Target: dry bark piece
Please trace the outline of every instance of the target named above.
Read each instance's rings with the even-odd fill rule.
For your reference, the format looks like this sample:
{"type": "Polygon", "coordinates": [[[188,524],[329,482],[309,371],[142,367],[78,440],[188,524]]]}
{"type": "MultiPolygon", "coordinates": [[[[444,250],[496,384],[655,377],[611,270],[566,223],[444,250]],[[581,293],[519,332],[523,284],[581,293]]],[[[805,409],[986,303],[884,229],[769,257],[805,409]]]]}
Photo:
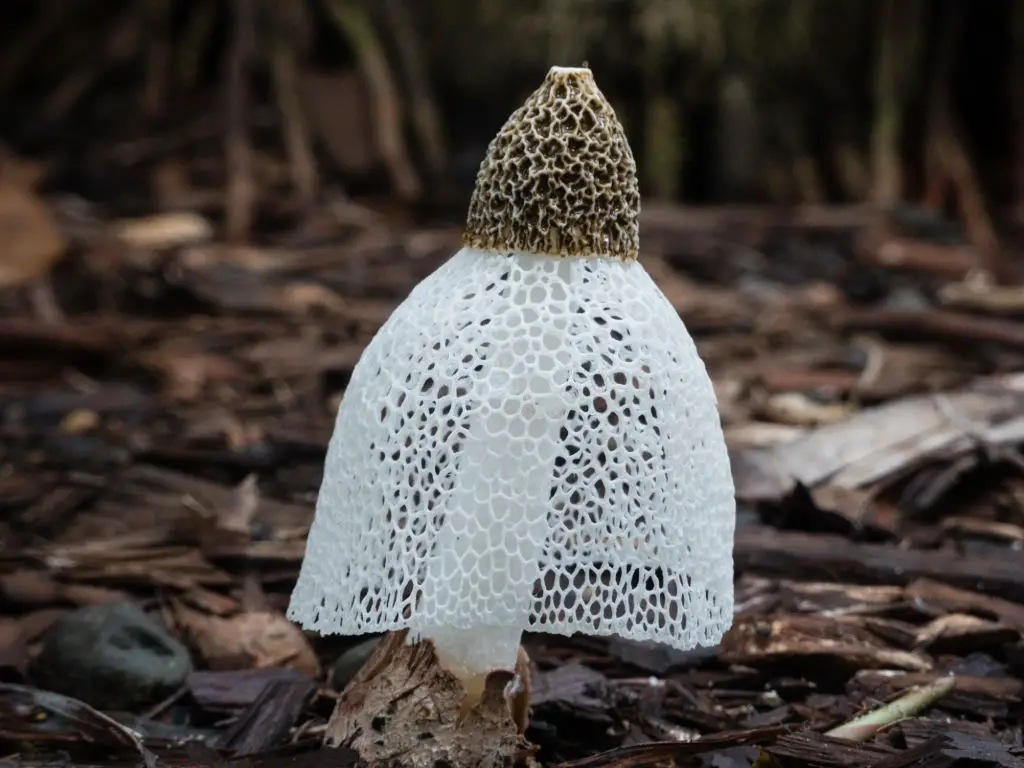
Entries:
{"type": "Polygon", "coordinates": [[[860,397],[872,400],[887,400],[928,391],[937,391],[963,386],[970,380],[972,373],[980,372],[981,365],[957,355],[955,351],[937,344],[920,345],[888,343],[876,338],[866,336],[854,340],[855,346],[867,356],[853,392],[860,397]]]}
{"type": "Polygon", "coordinates": [[[912,397],[864,410],[843,422],[824,426],[792,441],[765,449],[748,449],[735,454],[738,464],[735,474],[738,498],[753,500],[778,500],[791,493],[798,482],[811,489],[826,484],[850,490],[864,488],[936,459],[952,460],[982,444],[995,447],[1014,444],[1024,439],[1024,420],[1019,415],[1024,399],[1024,379],[1012,375],[981,381],[962,391],[943,394],[912,397]]]}
{"type": "Polygon", "coordinates": [[[789,765],[791,761],[796,765],[820,768],[868,768],[895,752],[892,748],[876,744],[862,744],[845,739],[835,738],[809,731],[781,736],[777,742],[766,749],[767,753],[781,760],[783,764],[789,765]]]}
{"type": "Polygon", "coordinates": [[[925,671],[932,669],[932,663],[926,656],[885,647],[875,635],[850,622],[815,616],[783,615],[775,617],[738,617],[721,645],[719,658],[726,663],[756,665],[800,662],[805,666],[809,660],[816,660],[827,664],[839,674],[868,668],[925,671]]]}
{"type": "Polygon", "coordinates": [[[953,652],[965,654],[975,651],[992,650],[1020,639],[1020,633],[1017,629],[996,622],[988,621],[971,615],[952,613],[937,618],[920,628],[916,637],[916,645],[920,648],[936,654],[953,652]]]}
{"type": "Polygon", "coordinates": [[[190,695],[203,710],[234,715],[260,701],[267,687],[279,683],[289,683],[298,688],[300,683],[312,684],[312,680],[305,674],[296,670],[278,668],[225,671],[202,670],[191,672],[186,681],[186,686],[190,695]]]}
{"type": "Polygon", "coordinates": [[[905,591],[906,598],[944,612],[972,612],[978,614],[995,616],[1001,623],[1014,627],[1020,631],[1024,631],[1024,605],[964,589],[960,589],[929,579],[918,579],[909,585],[905,591]]]}
{"type": "Polygon", "coordinates": [[[982,739],[968,733],[952,730],[945,734],[938,735],[926,742],[902,754],[892,756],[873,764],[871,768],[959,768],[969,766],[973,768],[1018,768],[1024,760],[1024,750],[1017,746],[1008,746],[990,739],[982,739]]]}
{"type": "Polygon", "coordinates": [[[467,712],[461,712],[467,692],[458,679],[440,665],[429,640],[409,645],[405,629],[385,636],[362,669],[342,692],[325,733],[324,742],[327,746],[353,748],[370,765],[401,765],[410,768],[433,768],[438,765],[463,765],[484,768],[505,768],[530,749],[512,712],[523,713],[530,686],[524,685],[514,692],[509,686],[517,680],[529,680],[525,654],[521,653],[515,673],[501,669],[489,674],[481,700],[467,712]]]}
{"type": "Polygon", "coordinates": [[[834,579],[853,582],[903,585],[920,578],[926,578],[963,588],[973,588],[984,594],[1024,602],[1024,571],[1021,554],[1008,549],[1004,551],[994,550],[983,555],[963,554],[949,549],[937,550],[902,549],[895,546],[857,543],[838,536],[782,531],[750,523],[737,530],[735,555],[737,570],[796,579],[819,580],[834,579]]]}
{"type": "Polygon", "coordinates": [[[841,611],[846,615],[885,610],[905,599],[904,590],[898,587],[851,584],[846,584],[839,582],[814,582],[784,581],[779,583],[778,590],[782,594],[793,599],[798,605],[801,612],[841,611]]]}
{"type": "Polygon", "coordinates": [[[255,699],[238,717],[228,732],[224,734],[220,743],[233,750],[236,756],[250,755],[267,749],[281,742],[288,734],[302,713],[306,703],[315,692],[316,686],[312,679],[301,677],[268,679],[262,690],[255,699]]]}
{"type": "Polygon", "coordinates": [[[946,533],[959,534],[965,537],[973,536],[979,538],[985,538],[1000,542],[1020,543],[1024,542],[1024,527],[1010,523],[987,520],[964,516],[949,516],[942,521],[941,527],[946,533]]]}
{"type": "Polygon", "coordinates": [[[99,586],[67,584],[59,582],[48,572],[32,570],[18,570],[0,576],[0,595],[6,600],[17,605],[39,607],[60,603],[83,606],[129,599],[124,591],[103,588],[99,586]]]}

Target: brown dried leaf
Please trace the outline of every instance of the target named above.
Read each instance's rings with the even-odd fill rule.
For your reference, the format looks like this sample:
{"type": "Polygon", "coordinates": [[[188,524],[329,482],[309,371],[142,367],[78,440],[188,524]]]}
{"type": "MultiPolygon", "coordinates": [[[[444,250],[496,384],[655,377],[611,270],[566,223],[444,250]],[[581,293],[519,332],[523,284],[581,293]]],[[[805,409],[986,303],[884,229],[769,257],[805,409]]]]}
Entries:
{"type": "Polygon", "coordinates": [[[173,619],[185,638],[213,670],[235,670],[255,668],[284,667],[301,671],[315,678],[319,675],[319,665],[316,655],[302,631],[282,615],[264,611],[256,611],[225,618],[198,612],[176,602],[172,607],[173,619]]]}
{"type": "Polygon", "coordinates": [[[0,238],[4,251],[0,264],[0,289],[25,286],[48,274],[52,266],[64,253],[67,243],[49,206],[31,189],[18,185],[18,180],[1,171],[4,160],[0,159],[0,238]]]}

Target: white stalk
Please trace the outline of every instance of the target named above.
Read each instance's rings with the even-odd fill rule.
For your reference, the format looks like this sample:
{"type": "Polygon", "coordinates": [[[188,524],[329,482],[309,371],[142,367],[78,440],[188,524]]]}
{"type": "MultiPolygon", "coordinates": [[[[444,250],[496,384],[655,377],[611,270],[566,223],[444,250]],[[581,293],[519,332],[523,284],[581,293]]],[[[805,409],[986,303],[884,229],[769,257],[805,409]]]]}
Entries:
{"type": "MultiPolygon", "coordinates": [[[[413,633],[429,638],[444,666],[465,681],[478,678],[495,669],[514,669],[524,627],[528,625],[535,583],[547,534],[554,463],[567,410],[563,387],[568,375],[564,363],[557,361],[554,343],[537,352],[523,333],[493,347],[488,358],[489,369],[510,372],[530,349],[538,356],[533,366],[520,366],[521,373],[505,381],[492,381],[485,377],[479,389],[484,408],[475,413],[461,451],[462,463],[448,506],[450,511],[436,539],[419,606],[420,611],[443,619],[434,624],[412,620],[413,633]],[[493,597],[485,617],[444,622],[444,615],[459,614],[459,604],[485,592],[493,597]]],[[[508,310],[522,313],[527,324],[536,309],[530,303],[530,279],[509,286],[508,310]]],[[[550,257],[519,254],[515,260],[525,272],[550,266],[550,257]]],[[[569,265],[561,264],[558,270],[563,280],[569,265]]]]}

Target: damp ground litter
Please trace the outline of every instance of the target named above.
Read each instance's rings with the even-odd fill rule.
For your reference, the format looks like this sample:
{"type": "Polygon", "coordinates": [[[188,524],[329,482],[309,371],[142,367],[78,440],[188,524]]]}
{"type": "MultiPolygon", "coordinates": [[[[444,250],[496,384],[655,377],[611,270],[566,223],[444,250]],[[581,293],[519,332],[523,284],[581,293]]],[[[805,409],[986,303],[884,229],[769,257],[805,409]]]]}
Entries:
{"type": "MultiPolygon", "coordinates": [[[[738,614],[721,647],[684,653],[624,641],[527,636],[533,671],[529,738],[542,765],[598,766],[659,764],[744,766],[759,758],[787,766],[1019,765],[1024,689],[1024,379],[1019,375],[1024,324],[991,306],[993,292],[972,287],[969,307],[940,300],[964,285],[942,269],[951,246],[899,233],[900,223],[855,210],[693,209],[649,205],[643,219],[644,262],[691,327],[719,391],[740,505],[735,547],[738,614]],[[827,731],[950,674],[955,684],[930,706],[859,741],[829,737],[827,731]],[[870,227],[934,259],[898,273],[849,250],[870,227]],[[866,302],[849,287],[867,280],[878,295],[866,302]]],[[[0,424],[2,451],[0,543],[0,733],[5,759],[30,764],[343,764],[357,759],[343,749],[323,754],[319,742],[338,692],[368,658],[376,639],[307,637],[283,616],[303,552],[334,408],[361,348],[397,301],[459,242],[456,227],[404,224],[351,202],[322,215],[320,243],[304,244],[288,229],[243,247],[221,242],[201,213],[155,213],[69,237],[76,252],[48,274],[62,317],[51,321],[13,304],[0,322],[0,424]]]]}
{"type": "MultiPolygon", "coordinates": [[[[218,11],[209,28],[228,32],[207,90],[182,86],[192,62],[172,41],[137,33],[172,6],[183,13],[182,29],[204,34],[199,6],[149,3],[101,23],[114,54],[77,69],[74,46],[47,71],[37,49],[64,24],[54,2],[16,8],[27,32],[0,56],[0,103],[26,103],[24,114],[0,113],[0,426],[0,765],[318,768],[361,764],[355,750],[321,746],[340,693],[374,655],[379,637],[313,637],[284,617],[304,551],[336,409],[363,347],[409,291],[460,247],[470,181],[483,149],[437,144],[438,101],[418,78],[417,51],[403,2],[382,2],[391,48],[378,49],[363,3],[332,0],[316,24],[342,32],[358,55],[330,76],[299,75],[295,41],[268,33],[303,20],[267,19],[256,0],[236,0],[218,11]],[[268,62],[270,98],[245,75],[267,40],[268,62]],[[141,85],[107,80],[126,61],[145,74],[141,85]],[[178,115],[171,95],[195,98],[178,115]]],[[[735,621],[720,646],[684,652],[617,639],[526,635],[532,677],[523,766],[590,768],[675,765],[708,768],[1001,768],[1024,765],[1024,220],[981,203],[991,174],[975,167],[953,130],[936,134],[937,184],[921,193],[927,205],[863,205],[822,203],[690,206],[644,191],[640,260],[685,321],[715,384],[736,486],[735,621]],[[947,191],[960,202],[942,215],[947,191]]],[[[497,115],[518,104],[515,89],[494,89],[497,115]]],[[[936,31],[959,29],[956,13],[946,9],[936,31]]]]}

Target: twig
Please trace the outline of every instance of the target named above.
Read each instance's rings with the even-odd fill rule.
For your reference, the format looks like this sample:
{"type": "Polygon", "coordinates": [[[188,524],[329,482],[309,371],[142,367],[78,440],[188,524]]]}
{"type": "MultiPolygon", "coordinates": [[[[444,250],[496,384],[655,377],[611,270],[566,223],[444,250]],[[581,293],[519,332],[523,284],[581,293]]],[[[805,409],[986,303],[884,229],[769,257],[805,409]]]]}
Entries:
{"type": "Polygon", "coordinates": [[[901,199],[903,190],[901,141],[909,72],[913,70],[920,44],[920,5],[906,0],[885,0],[880,6],[878,24],[879,50],[874,77],[875,97],[875,112],[871,136],[873,184],[872,195],[874,202],[886,206],[894,204],[901,199]]]}
{"type": "Polygon", "coordinates": [[[447,154],[444,141],[441,117],[436,107],[428,79],[426,60],[409,14],[406,0],[385,0],[386,15],[397,45],[399,60],[409,87],[413,126],[419,136],[430,172],[440,175],[447,166],[447,154]]]}
{"type": "Polygon", "coordinates": [[[1014,349],[1024,349],[1024,327],[1019,323],[992,318],[979,317],[940,310],[914,311],[868,309],[864,310],[845,310],[836,314],[832,321],[834,326],[845,331],[858,331],[873,330],[883,333],[906,334],[949,341],[999,344],[1014,349]]]}
{"type": "Polygon", "coordinates": [[[984,254],[993,254],[999,250],[1000,242],[992,221],[986,209],[984,196],[976,173],[966,150],[953,123],[954,118],[947,113],[941,124],[937,126],[932,138],[935,156],[945,169],[957,189],[960,209],[970,240],[984,254]]]}
{"type": "Polygon", "coordinates": [[[317,171],[307,121],[298,92],[295,36],[287,15],[294,7],[283,4],[274,7],[281,13],[273,35],[271,67],[277,99],[282,116],[283,139],[289,160],[289,170],[302,207],[306,208],[314,202],[317,188],[317,171]]]}
{"type": "Polygon", "coordinates": [[[998,258],[1000,243],[995,228],[987,211],[981,186],[960,135],[950,102],[949,85],[956,59],[956,46],[962,27],[962,9],[955,4],[946,7],[939,33],[937,60],[931,85],[930,126],[927,141],[928,162],[933,179],[928,185],[934,190],[943,188],[950,183],[956,192],[957,200],[969,238],[978,249],[984,266],[1003,277],[1004,272],[998,258]],[[942,174],[938,182],[934,178],[934,174],[942,174]]]}
{"type": "Polygon", "coordinates": [[[252,154],[246,124],[249,98],[247,76],[249,63],[255,44],[254,0],[234,0],[233,40],[228,54],[227,71],[225,80],[227,112],[227,125],[225,151],[227,170],[226,199],[226,229],[228,240],[235,242],[246,241],[251,229],[253,207],[255,195],[252,166],[252,154]]]}
{"type": "Polygon", "coordinates": [[[382,46],[366,11],[350,0],[325,0],[327,10],[336,27],[346,37],[353,48],[369,87],[373,112],[375,116],[376,137],[380,151],[399,196],[407,200],[419,198],[422,186],[407,151],[402,133],[402,112],[400,98],[382,46]]]}
{"type": "Polygon", "coordinates": [[[956,682],[954,677],[948,676],[910,692],[875,710],[826,732],[826,736],[864,742],[880,730],[890,726],[903,719],[914,716],[933,704],[953,690],[956,682]]]}
{"type": "Polygon", "coordinates": [[[215,25],[217,6],[211,3],[194,4],[186,22],[177,47],[176,85],[184,91],[194,87],[198,79],[202,57],[215,25]]]}
{"type": "Polygon", "coordinates": [[[159,116],[163,111],[166,101],[169,76],[169,65],[171,54],[170,3],[166,0],[149,0],[149,43],[146,48],[146,80],[143,101],[144,112],[151,118],[159,116]]]}

